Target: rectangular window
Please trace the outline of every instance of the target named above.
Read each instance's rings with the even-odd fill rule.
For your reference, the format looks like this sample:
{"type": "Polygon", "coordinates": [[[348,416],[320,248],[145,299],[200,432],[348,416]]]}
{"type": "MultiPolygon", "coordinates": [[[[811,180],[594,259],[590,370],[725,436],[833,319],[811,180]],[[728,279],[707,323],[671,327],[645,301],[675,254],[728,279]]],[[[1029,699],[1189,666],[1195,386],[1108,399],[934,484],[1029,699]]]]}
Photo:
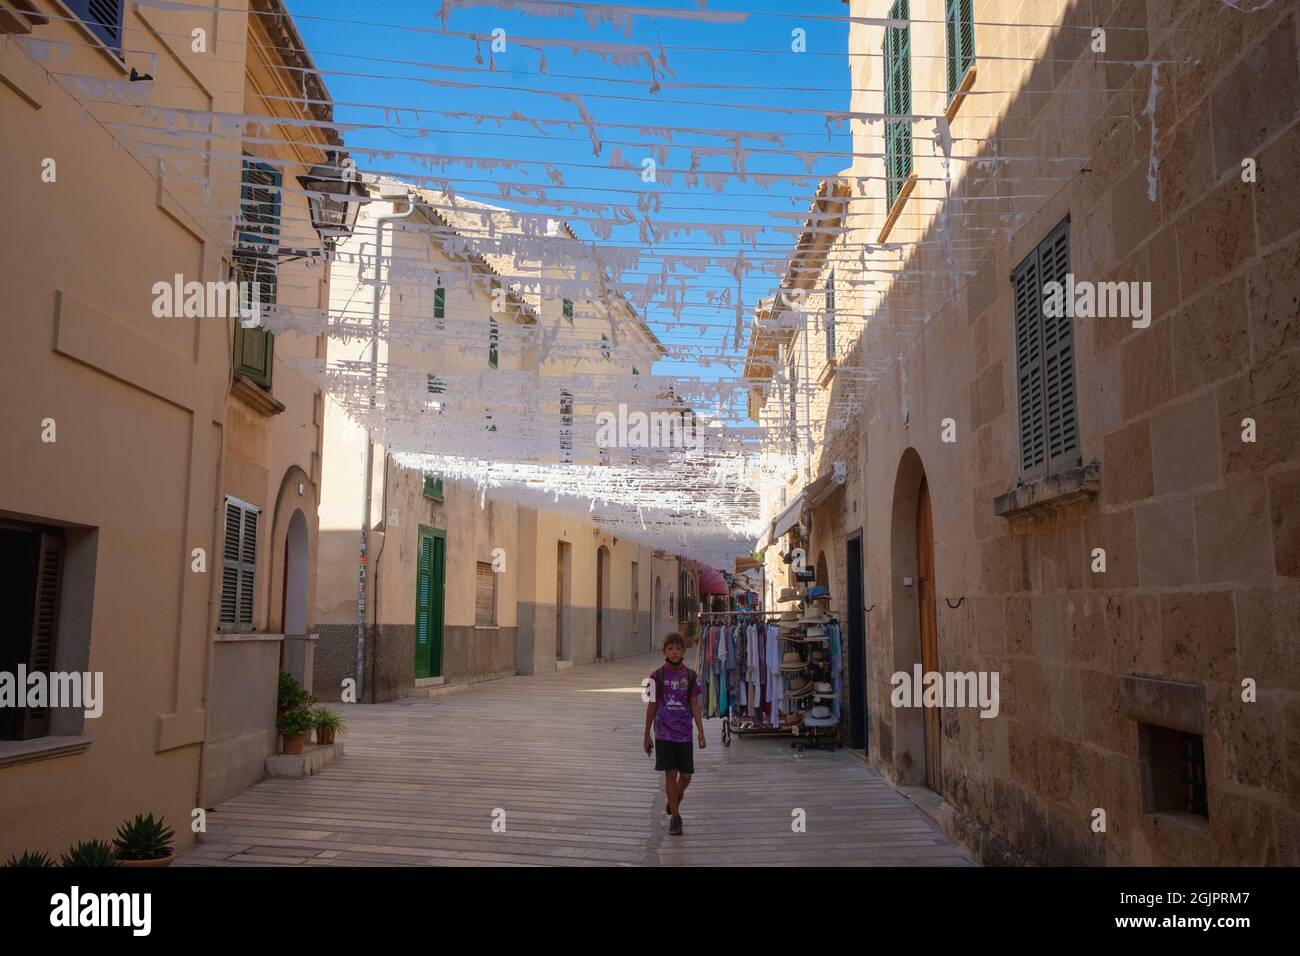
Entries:
{"type": "Polygon", "coordinates": [[[435,476],[429,473],[424,473],[423,478],[423,496],[439,501],[444,501],[443,478],[435,476]]]}
{"type": "Polygon", "coordinates": [[[445,318],[445,288],[440,285],[434,289],[434,295],[433,316],[438,328],[443,328],[442,322],[445,318]]]}
{"type": "MultiPolygon", "coordinates": [[[[911,113],[910,62],[910,26],[886,28],[883,53],[884,69],[884,113],[893,116],[907,116],[911,113]]],[[[893,208],[904,184],[912,173],[912,138],[910,121],[906,119],[885,121],[885,150],[887,197],[886,212],[893,208]]],[[[889,15],[890,19],[909,20],[908,0],[895,0],[889,15]]]]}
{"type": "Polygon", "coordinates": [[[635,632],[639,630],[639,562],[631,562],[631,630],[635,632]]]}
{"type": "Polygon", "coordinates": [[[570,299],[564,298],[562,304],[563,318],[569,322],[572,325],[574,321],[574,312],[573,303],[570,299]]]}
{"type": "Polygon", "coordinates": [[[826,358],[828,362],[835,358],[836,306],[835,272],[832,268],[829,276],[825,294],[825,315],[824,322],[826,345],[826,358]]]}
{"type": "Polygon", "coordinates": [[[491,563],[477,562],[476,569],[476,589],[475,626],[495,626],[497,622],[497,575],[493,572],[491,563]]]}
{"type": "Polygon", "coordinates": [[[601,334],[601,349],[602,357],[607,361],[612,361],[612,350],[608,334],[601,334]]]}
{"type": "Polygon", "coordinates": [[[260,514],[260,508],[228,495],[225,500],[225,516],[222,561],[222,582],[218,626],[221,631],[252,631],[255,591],[255,573],[258,525],[260,514]]]}
{"type": "Polygon", "coordinates": [[[1072,318],[1063,310],[1058,318],[1044,315],[1044,287],[1052,281],[1064,285],[1069,267],[1069,221],[1067,217],[1016,269],[1012,274],[1021,468],[1022,483],[1077,466],[1080,462],[1075,389],[1072,318]]]}
{"type": "Polygon", "coordinates": [[[123,22],[123,0],[65,0],[68,7],[107,47],[120,56],[123,22]]]}
{"type": "Polygon", "coordinates": [[[632,370],[632,374],[635,375],[639,375],[639,369],[633,365],[632,370]]]}
{"type": "Polygon", "coordinates": [[[967,71],[974,62],[974,34],[973,5],[972,0],[945,0],[946,43],[947,47],[947,86],[949,98],[958,90],[967,71]]]}
{"type": "MultiPolygon", "coordinates": [[[[278,289],[277,258],[281,219],[281,172],[272,165],[257,162],[246,156],[243,162],[241,200],[233,259],[235,278],[240,284],[240,309],[247,311],[264,309],[276,305],[278,289]]],[[[235,327],[234,350],[235,371],[268,391],[271,387],[274,349],[272,335],[260,326],[245,327],[240,320],[235,327]]]]}
{"type": "Polygon", "coordinates": [[[561,459],[563,463],[571,463],[573,459],[573,425],[574,419],[572,395],[566,391],[562,390],[560,400],[560,439],[561,459]]]}
{"type": "MultiPolygon", "coordinates": [[[[58,617],[65,541],[61,530],[0,521],[0,598],[7,613],[7,624],[0,632],[0,670],[16,676],[18,665],[23,666],[28,674],[49,673],[54,667],[59,627],[58,617]]],[[[17,706],[0,708],[0,740],[23,740],[49,734],[51,712],[48,707],[25,707],[25,697],[17,706]]],[[[19,694],[25,693],[26,687],[19,687],[19,694]]]]}
{"type": "Polygon", "coordinates": [[[1144,810],[1148,813],[1184,813],[1208,819],[1208,802],[1204,747],[1204,740],[1201,735],[1141,722],[1139,726],[1139,750],[1144,788],[1144,810]]]}
{"type": "Polygon", "coordinates": [[[496,319],[489,317],[490,326],[489,331],[489,354],[488,358],[490,368],[499,368],[499,327],[496,319]]]}

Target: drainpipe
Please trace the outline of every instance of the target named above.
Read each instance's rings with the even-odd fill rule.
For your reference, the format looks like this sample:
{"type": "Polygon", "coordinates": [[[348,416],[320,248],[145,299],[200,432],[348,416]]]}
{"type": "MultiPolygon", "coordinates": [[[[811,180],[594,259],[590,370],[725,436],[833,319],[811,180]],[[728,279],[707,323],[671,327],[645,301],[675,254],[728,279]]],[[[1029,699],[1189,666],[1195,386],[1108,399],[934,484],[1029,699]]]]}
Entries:
{"type": "MultiPolygon", "coordinates": [[[[386,550],[386,544],[389,529],[387,525],[388,509],[389,469],[390,457],[385,452],[384,476],[381,500],[381,511],[384,517],[385,533],[375,560],[373,585],[374,593],[374,611],[372,624],[375,630],[373,654],[376,665],[376,674],[379,654],[380,633],[378,629],[378,621],[380,606],[380,576],[382,557],[386,550]]],[[[377,703],[377,676],[371,687],[371,703],[377,703]]]]}
{"type": "MultiPolygon", "coordinates": [[[[365,602],[367,558],[367,537],[371,522],[371,504],[374,442],[372,430],[368,426],[364,464],[364,491],[360,539],[356,666],[357,700],[363,700],[366,611],[365,602]]],[[[402,196],[409,206],[404,212],[375,217],[376,241],[372,325],[370,381],[371,389],[371,408],[375,406],[378,369],[378,328],[380,316],[381,292],[380,274],[383,252],[383,231],[385,223],[407,218],[415,211],[415,205],[410,195],[402,196]]],[[[391,201],[396,205],[397,197],[391,201]]]]}

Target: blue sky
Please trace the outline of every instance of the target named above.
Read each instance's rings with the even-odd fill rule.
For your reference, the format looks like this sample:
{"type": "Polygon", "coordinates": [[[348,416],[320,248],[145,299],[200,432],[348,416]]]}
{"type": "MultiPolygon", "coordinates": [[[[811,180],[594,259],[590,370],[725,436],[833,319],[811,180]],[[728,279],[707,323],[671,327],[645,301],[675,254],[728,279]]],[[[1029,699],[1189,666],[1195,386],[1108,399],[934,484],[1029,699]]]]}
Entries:
{"type": "MultiPolygon", "coordinates": [[[[779,183],[769,189],[731,180],[723,193],[682,183],[646,185],[638,174],[641,161],[660,140],[631,129],[598,129],[604,148],[598,158],[575,105],[531,90],[577,93],[596,122],[755,130],[785,133],[785,149],[848,151],[847,123],[829,138],[821,116],[736,109],[738,105],[825,110],[848,109],[847,23],[789,17],[792,7],[803,16],[845,17],[848,7],[839,0],[809,0],[796,6],[781,0],[712,0],[707,10],[784,14],[756,16],[738,24],[703,23],[662,17],[636,19],[631,37],[607,24],[592,29],[581,16],[546,18],[484,8],[454,11],[446,24],[449,32],[490,34],[495,27],[506,30],[507,52],[494,55],[496,71],[487,71],[488,43],[482,44],[483,65],[478,64],[474,41],[441,33],[437,0],[384,0],[360,5],[351,0],[288,0],[290,8],[337,104],[335,118],[342,122],[389,123],[388,129],[345,132],[347,146],[447,155],[547,161],[561,170],[565,188],[554,188],[543,165],[494,171],[453,164],[442,170],[426,168],[417,158],[357,156],[359,167],[445,178],[470,198],[537,212],[498,193],[498,180],[546,185],[546,196],[636,207],[636,190],[663,192],[656,221],[792,225],[792,220],[772,218],[772,211],[805,212],[812,192],[779,183]],[[659,78],[664,88],[651,95],[651,71],[644,65],[608,65],[581,45],[589,41],[664,46],[673,75],[659,78]],[[414,110],[451,111],[573,120],[574,128],[548,127],[546,137],[525,123],[486,124],[414,110]],[[545,76],[539,72],[540,54],[521,45],[524,37],[561,38],[580,49],[549,49],[545,76]],[[805,29],[808,53],[790,52],[792,29],[805,29]],[[609,157],[616,146],[637,171],[608,168],[609,157]],[[672,89],[673,82],[728,85],[740,89],[672,89]],[[396,114],[351,103],[404,109],[396,114]],[[430,84],[429,79],[467,85],[461,88],[430,84]]],[[[705,293],[735,287],[735,278],[716,268],[702,276],[690,275],[689,305],[679,325],[662,303],[651,303],[646,317],[666,345],[703,344],[719,356],[734,355],[735,306],[710,304],[705,293]]],[[[673,238],[663,248],[681,253],[785,256],[793,242],[788,234],[767,231],[757,237],[761,249],[753,251],[733,233],[721,247],[701,232],[673,238]]],[[[784,154],[750,156],[748,170],[814,177],[835,173],[848,164],[844,156],[819,157],[810,174],[796,157],[784,154]]],[[[547,209],[567,219],[580,237],[612,246],[640,246],[636,227],[617,227],[608,240],[597,238],[579,213],[547,209]]],[[[713,378],[733,373],[719,365],[664,361],[655,365],[655,373],[713,378]]],[[[675,135],[666,166],[683,170],[690,165],[690,145],[721,146],[719,139],[675,135]]],[[[741,287],[746,323],[756,301],[776,284],[776,276],[752,275],[741,287]]],[[[732,169],[729,157],[704,157],[702,171],[732,169]]],[[[657,7],[698,10],[695,2],[652,0],[657,7]]],[[[774,147],[750,139],[746,147],[774,147]]]]}

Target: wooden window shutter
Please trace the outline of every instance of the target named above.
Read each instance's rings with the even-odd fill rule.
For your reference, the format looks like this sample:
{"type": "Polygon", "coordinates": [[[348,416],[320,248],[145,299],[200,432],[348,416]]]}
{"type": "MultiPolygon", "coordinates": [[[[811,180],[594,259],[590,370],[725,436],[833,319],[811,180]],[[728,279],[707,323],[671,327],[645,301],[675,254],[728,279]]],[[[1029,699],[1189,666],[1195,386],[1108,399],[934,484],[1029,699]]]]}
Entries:
{"type": "Polygon", "coordinates": [[[219,615],[219,629],[233,631],[251,631],[253,627],[253,611],[255,595],[255,577],[259,508],[227,496],[225,504],[225,519],[222,561],[222,582],[219,615]]]}
{"type": "MultiPolygon", "coordinates": [[[[1042,321],[1044,402],[1046,422],[1048,473],[1052,474],[1079,464],[1072,318],[1064,308],[1058,317],[1044,317],[1042,321]]],[[[1050,282],[1065,284],[1069,266],[1068,220],[1058,226],[1039,247],[1039,264],[1040,286],[1039,309],[1043,310],[1041,288],[1050,282]]]]}
{"type": "Polygon", "coordinates": [[[835,272],[832,268],[830,273],[826,293],[826,313],[824,322],[826,345],[826,357],[828,361],[835,357],[836,307],[835,272]]]}
{"type": "Polygon", "coordinates": [[[560,399],[560,440],[561,458],[564,463],[571,463],[572,459],[574,431],[573,396],[562,389],[560,399]]]}
{"type": "Polygon", "coordinates": [[[1072,321],[1071,316],[1047,317],[1044,313],[1044,287],[1051,282],[1064,283],[1068,268],[1068,219],[1062,222],[1013,272],[1013,294],[1021,466],[1021,480],[1028,482],[1079,464],[1072,321]]]}
{"type": "Polygon", "coordinates": [[[240,320],[236,320],[234,339],[234,353],[235,371],[268,391],[271,387],[274,358],[274,336],[261,327],[245,328],[240,320]]]}
{"type": "Polygon", "coordinates": [[[572,300],[565,298],[562,303],[563,318],[572,324],[574,320],[574,309],[572,300]]]}
{"type": "Polygon", "coordinates": [[[434,289],[434,297],[433,316],[436,321],[440,321],[445,319],[445,288],[440,285],[434,289]]]}
{"type": "MultiPolygon", "coordinates": [[[[43,532],[39,534],[29,651],[25,663],[29,675],[38,672],[48,674],[54,667],[58,628],[63,558],[65,543],[60,535],[43,532]]],[[[17,711],[17,726],[14,733],[15,739],[30,739],[48,734],[51,714],[49,707],[23,707],[17,711]]],[[[19,694],[25,693],[26,688],[19,688],[19,694]]]]}
{"type": "MultiPolygon", "coordinates": [[[[911,110],[910,69],[910,26],[901,28],[887,27],[885,33],[884,53],[885,113],[896,116],[908,116],[911,110]]],[[[912,170],[911,125],[909,120],[885,121],[885,148],[887,211],[892,208],[912,170]]],[[[908,0],[896,0],[890,12],[890,19],[909,19],[908,0]]]]}
{"type": "Polygon", "coordinates": [[[972,0],[945,0],[945,21],[947,44],[947,86],[950,96],[957,91],[968,69],[974,62],[974,26],[972,0]]]}
{"type": "Polygon", "coordinates": [[[603,358],[607,361],[612,361],[612,350],[608,334],[601,333],[601,350],[603,358]]]}
{"type": "Polygon", "coordinates": [[[123,0],[66,0],[67,7],[98,37],[112,50],[120,55],[121,47],[123,16],[123,0]]]}
{"type": "Polygon", "coordinates": [[[423,496],[440,501],[444,500],[443,478],[427,473],[423,475],[423,496]]]}
{"type": "Polygon", "coordinates": [[[489,317],[489,364],[491,368],[498,368],[499,364],[499,332],[497,319],[489,317]]]}
{"type": "Polygon", "coordinates": [[[490,563],[478,562],[476,566],[476,589],[475,622],[476,626],[491,626],[496,624],[496,576],[490,563]]]}
{"type": "Polygon", "coordinates": [[[960,79],[958,72],[958,65],[960,58],[960,46],[958,16],[958,0],[945,0],[945,28],[947,52],[946,62],[947,72],[947,89],[950,94],[954,92],[960,79]]]}

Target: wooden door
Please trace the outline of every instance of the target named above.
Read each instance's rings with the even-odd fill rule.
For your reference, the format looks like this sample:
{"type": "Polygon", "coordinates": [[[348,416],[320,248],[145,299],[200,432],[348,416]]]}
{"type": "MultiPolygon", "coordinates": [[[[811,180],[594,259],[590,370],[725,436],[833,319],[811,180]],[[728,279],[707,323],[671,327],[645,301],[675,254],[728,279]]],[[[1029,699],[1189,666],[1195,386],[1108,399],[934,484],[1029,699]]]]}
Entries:
{"type": "MultiPolygon", "coordinates": [[[[922,668],[923,673],[938,672],[937,618],[934,573],[933,529],[930,497],[926,480],[922,478],[917,511],[918,584],[922,668]]],[[[942,793],[941,756],[941,710],[937,707],[925,707],[924,712],[926,782],[928,787],[938,793],[942,793]]]]}
{"type": "Polygon", "coordinates": [[[419,530],[419,546],[417,572],[417,589],[415,671],[415,678],[437,677],[441,675],[445,587],[445,532],[421,526],[419,530]]]}
{"type": "Polygon", "coordinates": [[[601,659],[603,652],[604,595],[605,575],[605,550],[600,548],[597,555],[596,612],[596,659],[601,659]]]}
{"type": "Polygon", "coordinates": [[[563,660],[563,629],[564,591],[564,568],[565,546],[563,542],[557,542],[557,552],[556,556],[557,568],[556,617],[555,629],[556,633],[555,648],[556,660],[563,660]]]}

